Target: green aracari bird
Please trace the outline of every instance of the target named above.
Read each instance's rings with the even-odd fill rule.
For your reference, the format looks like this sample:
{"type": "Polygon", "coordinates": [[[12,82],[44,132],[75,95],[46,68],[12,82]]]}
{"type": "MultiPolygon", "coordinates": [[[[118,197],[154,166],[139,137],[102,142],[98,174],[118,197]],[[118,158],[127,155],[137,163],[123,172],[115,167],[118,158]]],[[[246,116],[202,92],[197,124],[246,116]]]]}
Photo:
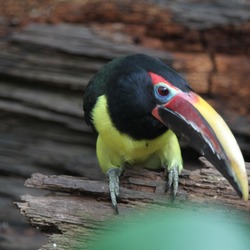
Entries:
{"type": "Polygon", "coordinates": [[[131,165],[140,163],[146,167],[165,168],[168,174],[168,183],[174,197],[177,193],[179,172],[183,169],[183,164],[180,147],[177,136],[186,140],[191,147],[204,156],[217,168],[244,200],[248,200],[248,180],[244,160],[240,149],[232,133],[224,121],[210,105],[192,90],[188,83],[176,72],[157,58],[141,54],[135,54],[117,58],[108,63],[95,74],[86,87],[83,104],[86,122],[98,133],[96,148],[98,161],[102,171],[109,177],[109,187],[111,199],[114,209],[118,213],[117,200],[119,193],[119,178],[126,163],[131,165]]]}

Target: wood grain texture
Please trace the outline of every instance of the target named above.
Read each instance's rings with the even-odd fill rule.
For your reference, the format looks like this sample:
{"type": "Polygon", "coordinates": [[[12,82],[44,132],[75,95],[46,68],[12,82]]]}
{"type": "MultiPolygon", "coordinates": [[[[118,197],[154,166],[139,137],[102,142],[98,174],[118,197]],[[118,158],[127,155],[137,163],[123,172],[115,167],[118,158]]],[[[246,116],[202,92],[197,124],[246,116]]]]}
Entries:
{"type": "MultiPolygon", "coordinates": [[[[54,244],[61,249],[71,249],[72,245],[78,244],[80,239],[84,239],[83,246],[86,246],[86,242],[94,240],[96,230],[105,229],[105,223],[123,218],[130,214],[145,213],[149,207],[160,211],[165,210],[171,210],[176,211],[189,208],[194,211],[207,211],[212,210],[216,205],[223,212],[224,216],[242,223],[250,228],[250,200],[247,202],[240,200],[235,192],[229,184],[205,158],[200,158],[205,167],[194,171],[184,170],[180,176],[180,185],[178,194],[174,203],[172,203],[168,193],[165,193],[165,188],[166,182],[163,172],[155,172],[143,169],[135,169],[131,168],[125,169],[120,182],[121,189],[119,207],[120,215],[116,216],[111,206],[107,181],[96,181],[83,178],[68,176],[48,176],[40,174],[33,174],[31,178],[26,181],[25,186],[30,187],[49,190],[52,194],[45,196],[36,196],[26,195],[22,196],[22,202],[16,203],[20,210],[30,221],[32,225],[50,235],[48,244],[44,245],[40,249],[52,250],[54,244]]],[[[246,163],[248,174],[250,173],[250,164],[246,163]]]]}

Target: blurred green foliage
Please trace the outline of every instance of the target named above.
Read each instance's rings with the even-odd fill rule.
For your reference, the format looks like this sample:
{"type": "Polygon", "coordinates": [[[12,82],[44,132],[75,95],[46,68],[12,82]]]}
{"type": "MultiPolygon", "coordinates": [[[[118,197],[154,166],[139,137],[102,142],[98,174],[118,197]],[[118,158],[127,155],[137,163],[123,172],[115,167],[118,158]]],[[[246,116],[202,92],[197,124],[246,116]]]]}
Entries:
{"type": "MultiPolygon", "coordinates": [[[[96,240],[89,245],[88,249],[93,250],[136,250],[140,249],[145,250],[193,250],[250,250],[250,229],[245,226],[238,221],[234,223],[230,219],[230,222],[218,212],[208,212],[204,213],[187,211],[171,212],[154,212],[146,213],[142,215],[133,215],[121,220],[120,219],[106,227],[109,228],[102,233],[96,235],[96,240]]],[[[77,250],[82,249],[79,246],[77,250]]]]}

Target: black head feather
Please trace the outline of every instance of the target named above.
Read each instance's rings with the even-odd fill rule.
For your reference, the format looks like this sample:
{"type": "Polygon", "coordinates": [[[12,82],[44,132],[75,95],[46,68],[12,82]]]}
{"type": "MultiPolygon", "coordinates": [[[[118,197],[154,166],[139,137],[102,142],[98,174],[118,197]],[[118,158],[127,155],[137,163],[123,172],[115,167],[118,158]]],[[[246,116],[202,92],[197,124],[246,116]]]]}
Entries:
{"type": "Polygon", "coordinates": [[[108,104],[108,109],[112,122],[119,131],[128,135],[137,140],[144,139],[153,139],[165,132],[167,128],[151,115],[151,112],[156,105],[156,102],[153,91],[153,85],[148,72],[152,72],[161,76],[169,82],[183,91],[186,92],[190,91],[190,88],[186,81],[182,78],[173,70],[158,59],[141,54],[137,54],[118,58],[112,61],[102,68],[90,81],[87,87],[84,99],[84,108],[86,121],[93,126],[91,118],[91,112],[98,97],[102,95],[106,95],[108,104]]]}

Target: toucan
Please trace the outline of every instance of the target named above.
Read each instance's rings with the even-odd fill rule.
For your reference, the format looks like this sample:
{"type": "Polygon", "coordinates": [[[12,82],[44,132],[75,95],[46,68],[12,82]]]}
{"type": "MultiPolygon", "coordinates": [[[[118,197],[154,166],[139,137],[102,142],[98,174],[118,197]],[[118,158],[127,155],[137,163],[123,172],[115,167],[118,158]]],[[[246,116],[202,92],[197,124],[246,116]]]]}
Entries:
{"type": "Polygon", "coordinates": [[[183,139],[199,153],[207,158],[220,172],[226,178],[243,200],[248,200],[248,179],[243,156],[234,136],[222,118],[207,102],[194,92],[190,86],[177,72],[157,58],[141,54],[132,54],[114,59],[102,67],[90,80],[86,88],[83,103],[83,107],[86,121],[97,133],[96,151],[99,164],[103,172],[108,176],[110,196],[114,209],[118,214],[117,201],[119,194],[119,178],[125,165],[134,165],[139,163],[145,167],[154,168],[165,168],[168,174],[168,184],[172,191],[173,196],[177,194],[179,173],[183,168],[183,162],[178,137],[183,139]]]}

